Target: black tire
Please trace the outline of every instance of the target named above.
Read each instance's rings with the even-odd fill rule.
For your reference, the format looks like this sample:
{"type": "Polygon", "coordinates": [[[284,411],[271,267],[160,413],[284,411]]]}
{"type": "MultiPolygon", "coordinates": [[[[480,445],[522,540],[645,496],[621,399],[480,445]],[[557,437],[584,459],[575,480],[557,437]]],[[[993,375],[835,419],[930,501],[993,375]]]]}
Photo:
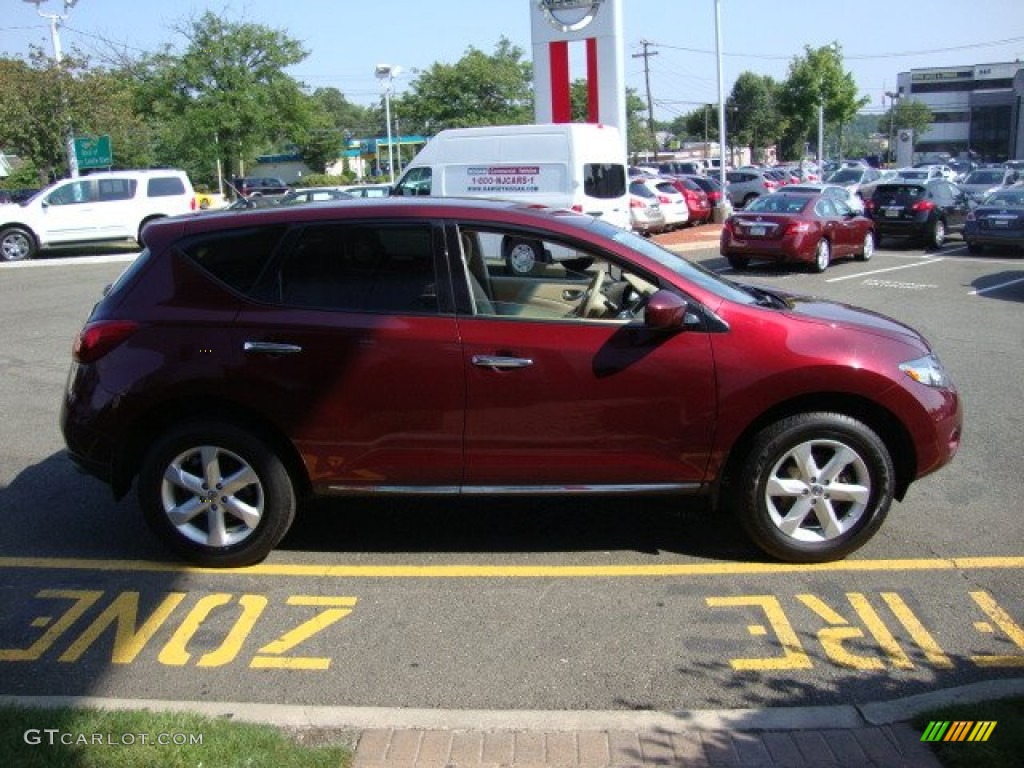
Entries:
{"type": "Polygon", "coordinates": [[[738,271],[745,270],[749,264],[749,258],[728,254],[726,256],[728,262],[732,268],[738,271]]]}
{"type": "Polygon", "coordinates": [[[727,489],[725,497],[750,537],[763,551],[783,561],[805,563],[839,560],[868,542],[881,525],[893,500],[895,473],[890,454],[881,439],[863,423],[839,413],[807,413],[786,418],[760,431],[727,489]],[[843,466],[826,477],[816,475],[817,471],[828,468],[829,460],[843,454],[843,466]],[[808,458],[801,467],[792,457],[797,452],[808,458]],[[813,476],[802,477],[806,468],[813,476]]]}
{"type": "Polygon", "coordinates": [[[0,260],[11,262],[32,259],[38,251],[38,244],[34,235],[28,229],[18,226],[10,226],[0,231],[0,260]]]}
{"type": "Polygon", "coordinates": [[[286,533],[294,519],[296,502],[292,481],[282,461],[263,441],[246,431],[228,424],[196,422],[174,428],[157,440],[144,459],[138,480],[138,498],[146,523],[170,549],[186,559],[207,567],[237,567],[254,564],[264,559],[286,533]],[[171,512],[188,504],[198,509],[178,521],[171,520],[171,512]],[[228,483],[222,489],[218,481],[240,476],[249,472],[247,479],[234,488],[228,483]],[[213,530],[214,520],[224,525],[222,538],[213,530]],[[175,475],[181,480],[177,483],[166,479],[175,475]]]}
{"type": "Polygon", "coordinates": [[[980,254],[984,251],[984,246],[976,242],[968,240],[966,243],[967,250],[969,254],[975,255],[980,254]]]}
{"type": "Polygon", "coordinates": [[[877,242],[874,233],[868,232],[865,236],[860,253],[855,256],[855,259],[859,261],[869,261],[872,257],[877,246],[877,242]]]}
{"type": "Polygon", "coordinates": [[[537,272],[542,268],[544,257],[543,249],[540,243],[534,240],[515,238],[505,238],[502,244],[502,252],[508,274],[515,276],[528,276],[537,272]]]}
{"type": "Polygon", "coordinates": [[[827,269],[831,261],[831,250],[830,243],[827,239],[823,238],[817,244],[815,252],[815,258],[811,265],[812,272],[821,273],[827,269]]]}
{"type": "Polygon", "coordinates": [[[940,218],[936,218],[929,227],[926,237],[925,243],[927,250],[937,250],[941,248],[945,241],[946,235],[946,226],[944,221],[940,218]]]}

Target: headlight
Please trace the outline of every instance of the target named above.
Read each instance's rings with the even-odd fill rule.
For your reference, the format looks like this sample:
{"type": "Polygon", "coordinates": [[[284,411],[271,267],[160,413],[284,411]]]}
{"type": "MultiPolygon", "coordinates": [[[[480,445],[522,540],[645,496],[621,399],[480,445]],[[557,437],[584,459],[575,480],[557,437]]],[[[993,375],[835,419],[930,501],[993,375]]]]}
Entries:
{"type": "Polygon", "coordinates": [[[902,363],[898,366],[907,376],[922,384],[937,388],[951,388],[951,382],[950,377],[937,357],[934,354],[902,363]]]}

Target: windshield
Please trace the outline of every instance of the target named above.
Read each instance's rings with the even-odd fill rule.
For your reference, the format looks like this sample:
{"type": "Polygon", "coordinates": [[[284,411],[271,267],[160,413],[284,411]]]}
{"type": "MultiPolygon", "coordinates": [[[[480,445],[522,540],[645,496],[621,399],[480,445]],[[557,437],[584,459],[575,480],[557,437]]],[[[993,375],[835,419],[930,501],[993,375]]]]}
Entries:
{"type": "Polygon", "coordinates": [[[835,183],[857,182],[861,179],[863,172],[857,169],[844,169],[838,171],[829,177],[828,181],[835,183]]]}
{"type": "Polygon", "coordinates": [[[1004,174],[1002,171],[974,171],[968,175],[964,182],[967,184],[1000,184],[1003,182],[1004,174]]]}
{"type": "Polygon", "coordinates": [[[692,262],[628,230],[622,229],[607,222],[595,221],[592,226],[593,230],[649,258],[690,282],[724,299],[743,304],[755,304],[757,299],[738,285],[719,276],[700,265],[692,262]]]}

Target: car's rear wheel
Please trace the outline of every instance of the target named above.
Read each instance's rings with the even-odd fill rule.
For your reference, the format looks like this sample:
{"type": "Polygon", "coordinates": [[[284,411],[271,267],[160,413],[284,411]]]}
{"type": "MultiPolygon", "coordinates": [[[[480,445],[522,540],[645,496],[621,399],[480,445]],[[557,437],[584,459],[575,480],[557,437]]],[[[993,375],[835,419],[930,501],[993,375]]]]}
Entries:
{"type": "Polygon", "coordinates": [[[747,533],[765,552],[789,562],[821,562],[843,558],[867,542],[883,522],[893,499],[895,473],[891,457],[883,441],[862,422],[837,413],[808,413],[788,417],[762,430],[755,438],[734,482],[726,491],[747,533]]]}
{"type": "Polygon", "coordinates": [[[294,518],[296,502],[292,481],[280,458],[262,441],[249,432],[228,424],[197,422],[176,427],[159,439],[145,457],[138,479],[138,499],[147,523],[168,547],[183,557],[204,566],[235,567],[253,564],[264,559],[286,533],[294,518]]]}
{"type": "Polygon", "coordinates": [[[818,243],[816,248],[814,261],[812,265],[813,270],[818,273],[824,272],[830,264],[831,256],[831,250],[829,241],[823,237],[818,243]]]}
{"type": "Polygon", "coordinates": [[[973,254],[979,254],[983,252],[984,246],[974,241],[968,240],[966,243],[968,253],[973,254]]]}
{"type": "Polygon", "coordinates": [[[33,258],[38,250],[38,246],[35,238],[29,230],[17,226],[11,226],[0,231],[0,257],[4,261],[19,261],[33,258]]]}
{"type": "Polygon", "coordinates": [[[748,258],[730,254],[726,256],[728,262],[733,269],[738,270],[743,270],[747,268],[749,264],[749,260],[748,258]]]}
{"type": "Polygon", "coordinates": [[[876,248],[875,237],[873,233],[869,232],[865,234],[865,236],[860,253],[856,255],[857,260],[864,261],[869,261],[872,257],[876,248]]]}
{"type": "Polygon", "coordinates": [[[946,235],[946,226],[944,221],[940,218],[936,218],[929,228],[926,238],[926,246],[930,249],[936,250],[941,248],[945,241],[946,235]]]}

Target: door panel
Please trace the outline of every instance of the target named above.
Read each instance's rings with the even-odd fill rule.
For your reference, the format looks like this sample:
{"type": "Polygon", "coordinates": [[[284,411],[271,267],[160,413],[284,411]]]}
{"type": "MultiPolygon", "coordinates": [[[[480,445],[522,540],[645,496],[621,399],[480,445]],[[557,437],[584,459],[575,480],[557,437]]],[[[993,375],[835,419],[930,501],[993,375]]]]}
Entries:
{"type": "Polygon", "coordinates": [[[585,484],[641,484],[701,482],[704,478],[712,435],[715,398],[713,367],[708,336],[702,332],[652,334],[638,323],[530,321],[497,318],[459,320],[468,387],[466,427],[466,486],[539,486],[585,484]],[[498,369],[473,362],[482,355],[529,361],[521,366],[498,369]]]}

